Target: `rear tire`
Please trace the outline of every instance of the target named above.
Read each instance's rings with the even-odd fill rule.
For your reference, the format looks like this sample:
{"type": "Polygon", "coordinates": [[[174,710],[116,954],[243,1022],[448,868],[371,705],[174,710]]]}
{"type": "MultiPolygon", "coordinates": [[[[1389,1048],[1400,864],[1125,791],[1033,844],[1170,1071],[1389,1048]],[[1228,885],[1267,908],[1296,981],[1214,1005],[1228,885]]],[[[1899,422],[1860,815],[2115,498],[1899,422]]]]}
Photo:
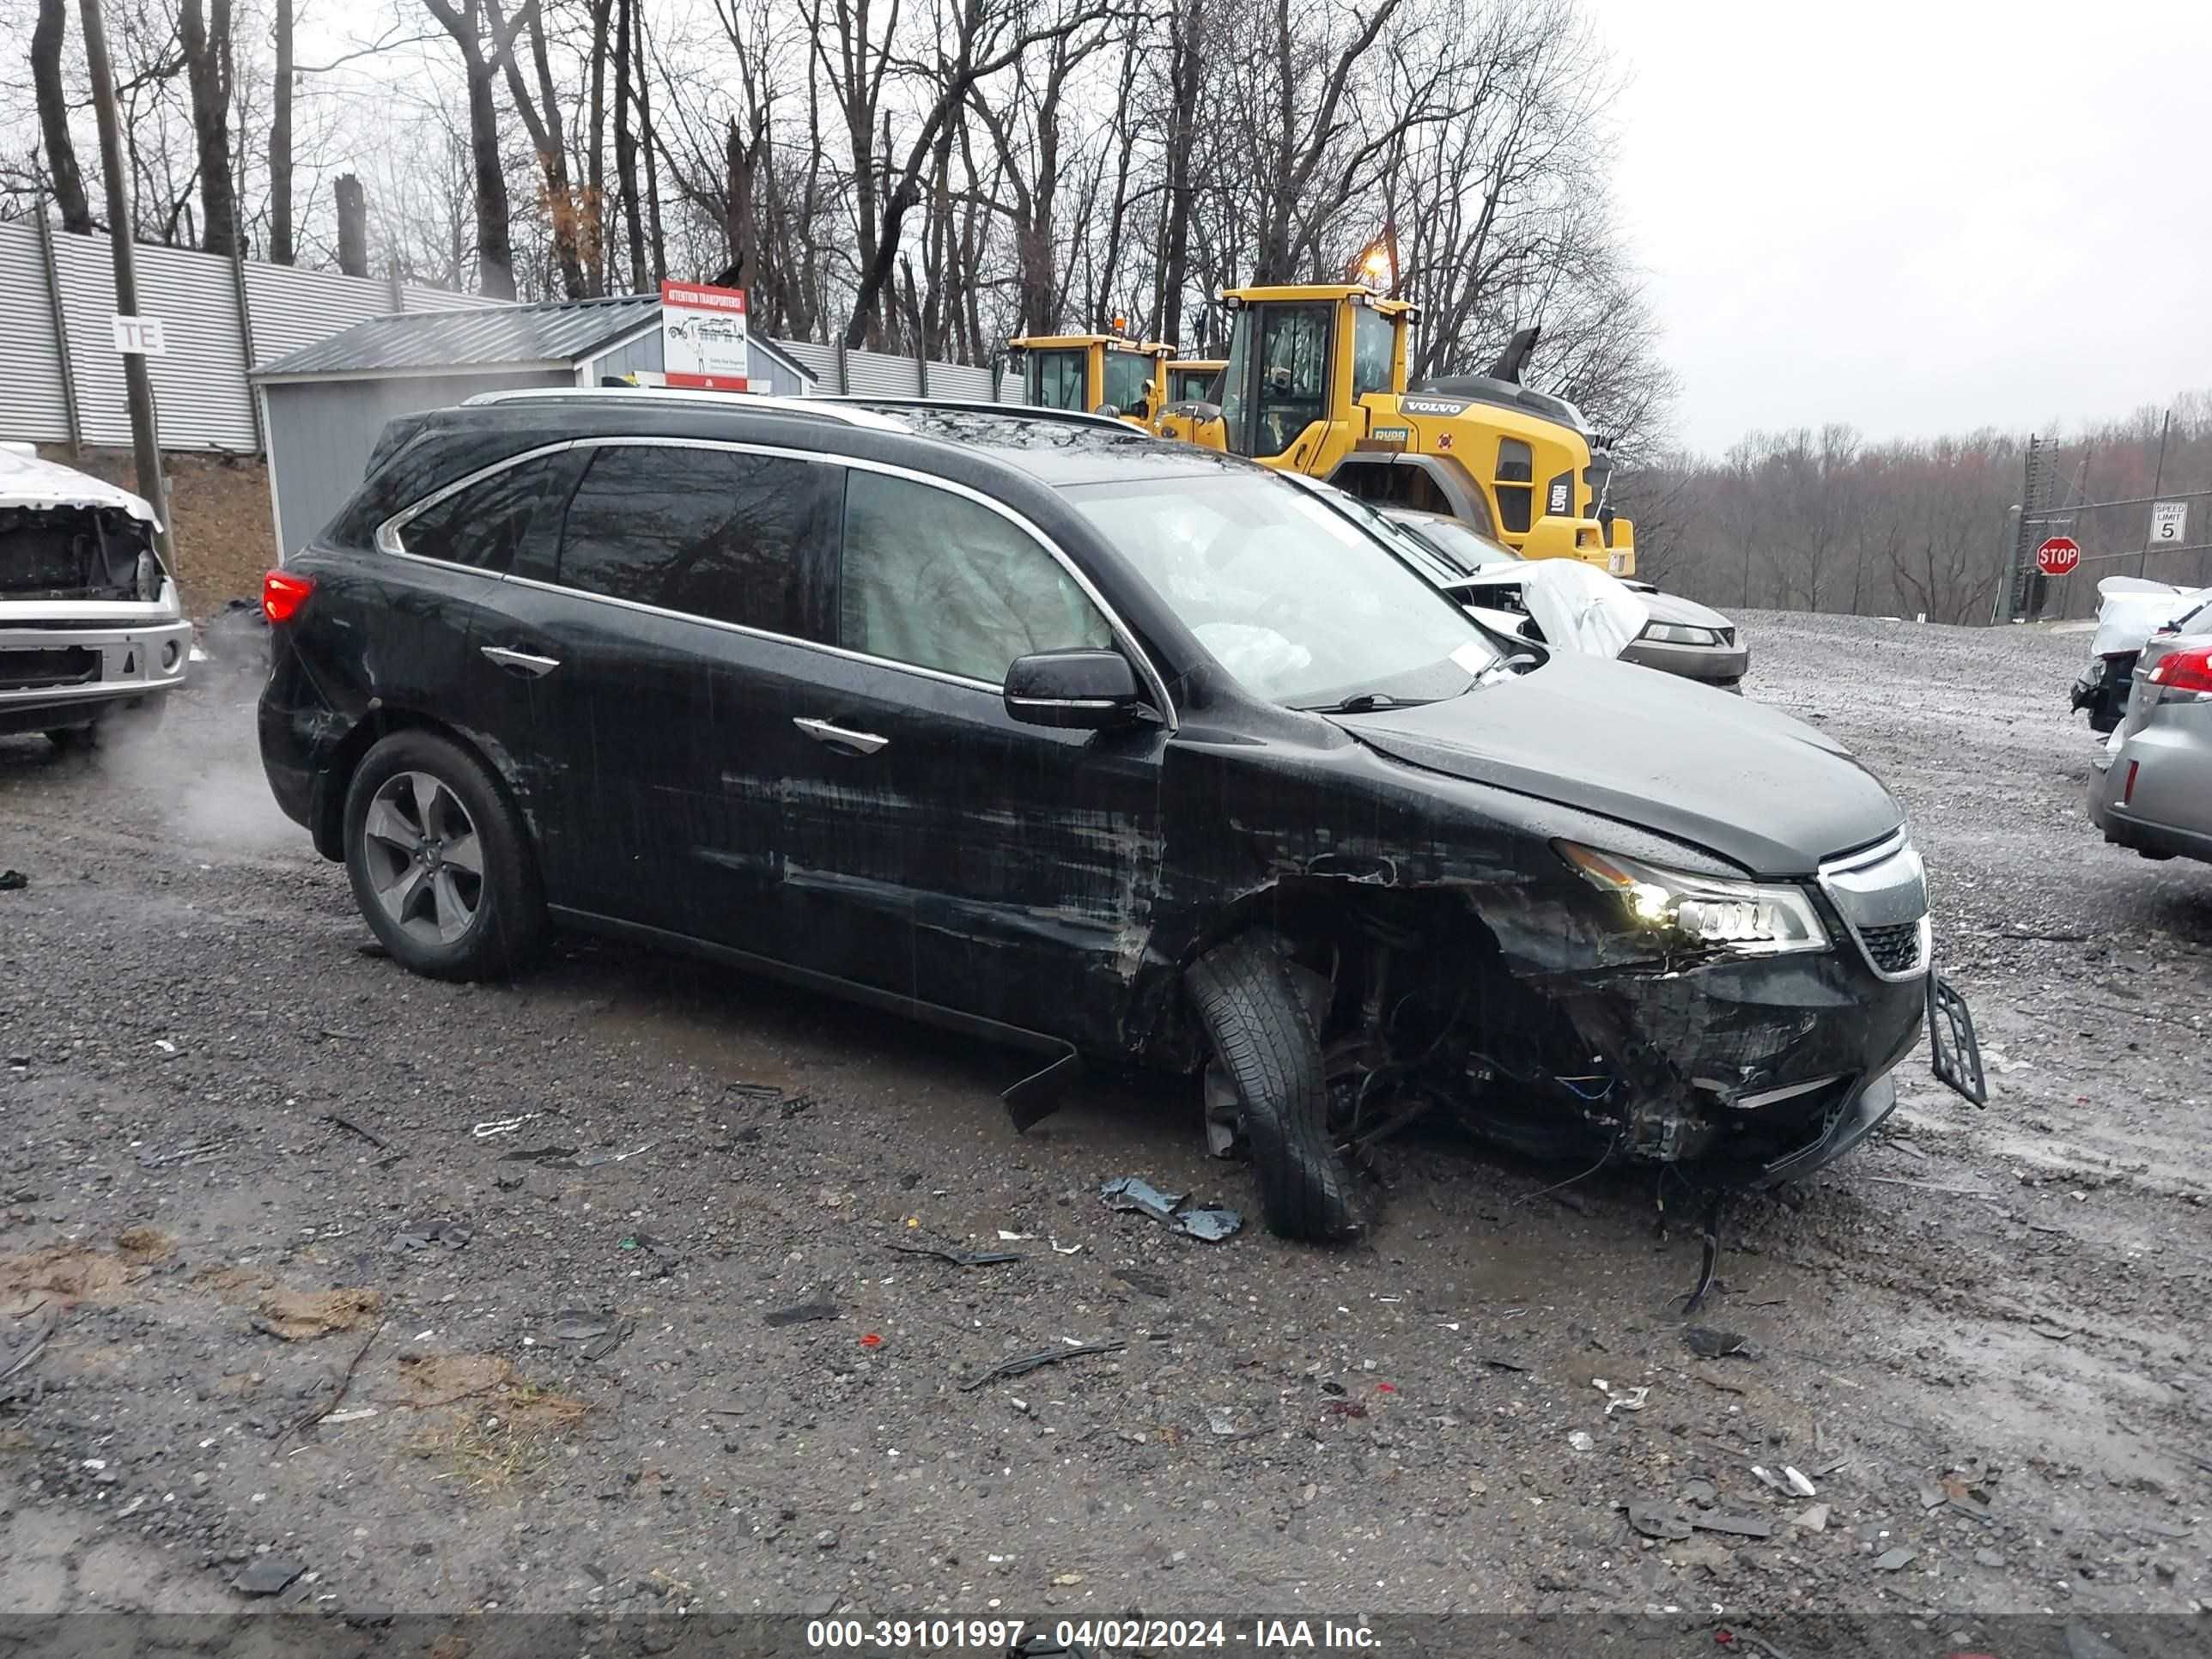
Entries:
{"type": "Polygon", "coordinates": [[[1268,933],[1255,931],[1224,943],[1193,965],[1187,977],[1190,995],[1217,1060],[1234,1085],[1253,1155],[1263,1216],[1270,1231],[1285,1237],[1313,1241],[1338,1241],[1356,1230],[1348,1172],[1333,1148],[1328,1128],[1328,1097],[1320,1042],[1309,1016],[1268,933]]]}
{"type": "Polygon", "coordinates": [[[427,732],[405,731],[384,738],[364,756],[349,784],[343,808],[344,857],[356,903],[373,931],[394,959],[417,974],[448,981],[505,977],[527,965],[543,943],[548,924],[532,846],[519,816],[488,769],[456,744],[427,732]]]}

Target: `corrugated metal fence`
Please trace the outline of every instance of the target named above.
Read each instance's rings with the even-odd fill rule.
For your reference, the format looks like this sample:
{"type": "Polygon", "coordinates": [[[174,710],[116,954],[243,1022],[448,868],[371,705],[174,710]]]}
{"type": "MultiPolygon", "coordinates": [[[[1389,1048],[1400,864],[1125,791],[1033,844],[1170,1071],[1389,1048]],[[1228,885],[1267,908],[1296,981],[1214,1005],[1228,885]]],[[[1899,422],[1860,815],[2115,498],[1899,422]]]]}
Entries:
{"type": "MultiPolygon", "coordinates": [[[[142,312],[164,322],[167,355],[149,358],[163,448],[250,453],[264,449],[247,370],[374,315],[502,305],[481,296],[143,245],[137,251],[142,312]]],[[[3,223],[0,234],[0,439],[122,447],[131,442],[122,359],[113,348],[110,319],[116,311],[111,253],[106,237],[69,235],[33,224],[3,223]]],[[[776,343],[816,374],[823,393],[1019,401],[1019,377],[1010,374],[994,392],[992,370],[799,342],[776,343]]]]}
{"type": "MultiPolygon", "coordinates": [[[[144,245],[137,249],[141,310],[164,323],[167,355],[148,358],[164,448],[253,452],[263,448],[247,369],[367,318],[398,310],[453,309],[502,303],[466,295],[144,245]]],[[[0,438],[126,447],[131,440],[122,360],[113,348],[110,319],[116,311],[111,252],[105,236],[79,236],[15,223],[0,225],[0,438]]]]}
{"type": "Polygon", "coordinates": [[[778,340],[776,343],[816,374],[823,393],[843,392],[857,396],[889,397],[927,397],[973,401],[1020,401],[1021,385],[1018,374],[1006,373],[994,392],[993,372],[988,367],[951,364],[933,360],[921,365],[914,357],[860,351],[841,351],[837,346],[778,340]],[[841,356],[844,366],[842,385],[839,366],[841,356]]]}

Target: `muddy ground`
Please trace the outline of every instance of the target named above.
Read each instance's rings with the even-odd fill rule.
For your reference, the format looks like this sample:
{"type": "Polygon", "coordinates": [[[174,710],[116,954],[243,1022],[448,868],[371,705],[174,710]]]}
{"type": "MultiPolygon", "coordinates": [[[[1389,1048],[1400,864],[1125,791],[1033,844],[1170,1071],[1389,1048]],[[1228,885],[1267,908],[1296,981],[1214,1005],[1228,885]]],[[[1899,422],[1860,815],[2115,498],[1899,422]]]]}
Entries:
{"type": "Polygon", "coordinates": [[[66,763],[36,739],[0,740],[0,862],[31,878],[0,901],[0,1609],[228,1610],[288,1577],[280,1601],[361,1620],[395,1608],[1000,1614],[1609,1609],[1711,1620],[1814,1608],[1906,1612],[1968,1637],[2002,1613],[2163,1614],[2200,1640],[2212,1595],[2212,1356],[2209,1356],[2212,871],[2102,846],[2080,809],[2091,738],[2063,705],[2081,639],[1759,615],[1753,692],[1850,742],[1907,801],[1936,884],[1940,951],[1978,1015],[1994,1076],[1985,1114],[1938,1090],[1915,1060],[1892,1132],[1831,1172],[1738,1209],[1706,1324],[1745,1336],[1750,1354],[1698,1358],[1671,1304],[1697,1273],[1697,1228],[1626,1176],[1540,1193],[1564,1175],[1445,1142],[1393,1150],[1380,1231],[1342,1252],[1285,1245],[1255,1228],[1210,1245],[1102,1205],[1098,1183],[1121,1174],[1247,1206],[1244,1172],[1205,1158],[1192,1098],[1173,1088],[1094,1080],[1021,1140],[997,1098],[1021,1058],[690,963],[582,943],[510,988],[415,981],[370,953],[343,880],[268,803],[252,750],[256,641],[227,642],[156,738],[66,763]],[[1622,1505],[1654,1499],[1741,1528],[1654,1543],[1632,1532],[1622,1505]],[[978,1388],[988,1367],[1075,1341],[1124,1345],[978,1388]],[[893,1249],[924,1241],[1024,1258],[969,1269],[893,1249]],[[1817,1497],[1770,1490],[1753,1468],[1805,1474],[1817,1497]],[[1600,1377],[1645,1402],[1608,1413],[1600,1377]]]}

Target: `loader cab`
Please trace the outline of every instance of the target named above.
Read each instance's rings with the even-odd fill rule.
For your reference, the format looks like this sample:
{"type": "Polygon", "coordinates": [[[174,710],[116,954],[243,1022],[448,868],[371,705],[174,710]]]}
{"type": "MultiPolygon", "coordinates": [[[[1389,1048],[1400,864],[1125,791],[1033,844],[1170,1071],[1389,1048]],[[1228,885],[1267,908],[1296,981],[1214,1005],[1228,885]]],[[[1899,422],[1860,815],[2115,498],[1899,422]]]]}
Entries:
{"type": "Polygon", "coordinates": [[[1233,316],[1230,354],[1223,368],[1218,393],[1229,450],[1249,458],[1322,477],[1366,435],[1367,418],[1361,399],[1403,391],[1407,371],[1407,329],[1414,307],[1379,298],[1355,284],[1316,284],[1229,290],[1222,298],[1233,316]]]}
{"type": "Polygon", "coordinates": [[[1115,334],[1019,337],[1008,343],[1021,368],[1025,401],[1042,408],[1111,413],[1146,431],[1167,399],[1166,362],[1171,348],[1159,343],[1139,343],[1115,334]]]}
{"type": "Polygon", "coordinates": [[[1221,359],[1176,359],[1166,362],[1168,403],[1219,403],[1218,386],[1227,361],[1221,359]]]}

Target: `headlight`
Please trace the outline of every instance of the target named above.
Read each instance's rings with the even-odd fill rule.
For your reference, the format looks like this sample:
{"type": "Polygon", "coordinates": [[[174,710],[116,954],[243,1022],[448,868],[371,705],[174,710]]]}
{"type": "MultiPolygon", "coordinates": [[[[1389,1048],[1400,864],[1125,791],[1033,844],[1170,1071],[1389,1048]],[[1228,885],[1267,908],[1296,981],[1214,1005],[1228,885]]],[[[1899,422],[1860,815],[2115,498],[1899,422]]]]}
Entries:
{"type": "Polygon", "coordinates": [[[1561,840],[1553,843],[1556,851],[1591,884],[1615,898],[1625,933],[1650,937],[1654,945],[1664,949],[1702,948],[1754,956],[1826,950],[1830,941],[1808,895],[1801,887],[1720,879],[1673,871],[1561,840]]]}
{"type": "Polygon", "coordinates": [[[1655,642],[1697,647],[1714,647],[1720,642],[1717,632],[1711,629],[1683,624],[1672,624],[1655,622],[1647,624],[1640,635],[1643,639],[1655,642]]]}

